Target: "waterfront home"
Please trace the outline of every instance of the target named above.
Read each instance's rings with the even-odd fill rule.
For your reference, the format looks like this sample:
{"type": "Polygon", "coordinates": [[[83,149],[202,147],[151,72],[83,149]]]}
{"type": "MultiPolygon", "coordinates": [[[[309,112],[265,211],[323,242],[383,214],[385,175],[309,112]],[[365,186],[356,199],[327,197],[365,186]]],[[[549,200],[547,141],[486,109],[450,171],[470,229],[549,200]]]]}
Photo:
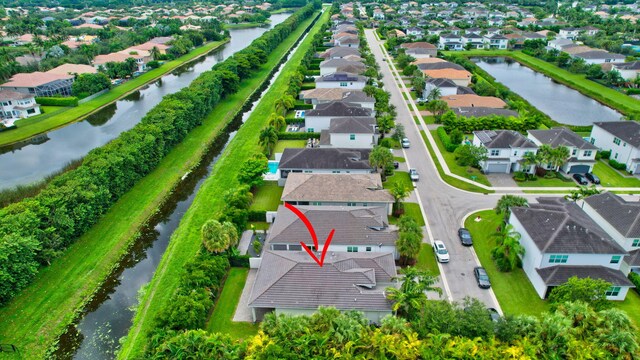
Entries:
{"type": "Polygon", "coordinates": [[[531,204],[527,207],[513,207],[508,221],[521,236],[520,241],[525,250],[522,260],[522,267],[540,298],[546,298],[554,287],[564,284],[570,277],[601,279],[611,283],[611,287],[605,292],[609,300],[624,300],[629,289],[635,287],[620,269],[623,258],[628,253],[617,243],[582,209],[576,203],[560,198],[537,198],[538,204],[531,204]]]}
{"type": "Polygon", "coordinates": [[[92,65],[98,70],[101,66],[105,67],[107,63],[112,62],[116,63],[123,62],[130,58],[134,59],[138,68],[137,72],[138,71],[143,72],[146,68],[146,63],[151,60],[151,58],[148,52],[140,52],[132,51],[127,53],[119,52],[96,56],[92,61],[92,65]]]}
{"type": "Polygon", "coordinates": [[[276,251],[266,250],[262,256],[248,303],[252,311],[253,321],[260,321],[266,313],[273,312],[277,314],[300,315],[311,315],[321,306],[331,306],[343,311],[359,311],[371,322],[380,323],[384,317],[392,314],[392,302],[386,298],[385,289],[390,286],[394,286],[394,279],[397,275],[393,253],[360,253],[329,252],[324,259],[324,266],[320,267],[305,251],[276,251]]]}
{"type": "Polygon", "coordinates": [[[322,88],[318,89],[313,89],[301,91],[299,98],[308,104],[313,104],[314,106],[334,101],[341,101],[349,103],[356,104],[369,109],[374,110],[375,103],[375,99],[367,95],[363,91],[340,88],[322,88]]]}
{"type": "Polygon", "coordinates": [[[48,73],[62,75],[76,75],[89,73],[94,74],[92,73],[97,73],[97,70],[93,67],[89,65],[81,64],[63,64],[46,72],[48,73]]]}
{"type": "Polygon", "coordinates": [[[578,53],[573,55],[573,57],[578,58],[584,60],[586,64],[603,64],[608,63],[619,62],[624,61],[626,57],[620,54],[611,53],[605,50],[593,49],[594,50],[578,53]]]}
{"type": "Polygon", "coordinates": [[[322,147],[351,148],[373,148],[378,142],[379,135],[375,118],[331,118],[329,129],[321,130],[320,145],[322,147]]]}
{"type": "Polygon", "coordinates": [[[285,202],[294,205],[337,206],[362,206],[371,207],[380,206],[385,208],[387,214],[391,215],[394,198],[387,190],[383,188],[380,173],[358,174],[318,174],[290,173],[284,187],[281,199],[285,202]]]}
{"type": "Polygon", "coordinates": [[[463,50],[463,42],[462,38],[458,35],[450,34],[444,34],[439,36],[438,49],[441,50],[463,50]]]}
{"type": "Polygon", "coordinates": [[[339,88],[359,90],[363,89],[367,82],[367,77],[356,74],[350,73],[340,72],[336,72],[331,74],[323,75],[315,79],[316,88],[339,88]]]}
{"type": "MultiPolygon", "coordinates": [[[[561,171],[569,174],[580,173],[582,174],[591,172],[595,163],[595,157],[598,148],[569,129],[563,128],[555,128],[547,130],[528,130],[528,138],[532,140],[536,145],[540,146],[544,144],[550,145],[554,149],[560,146],[568,148],[570,156],[560,168],[561,171]]],[[[546,164],[545,168],[552,171],[555,167],[551,164],[546,164]]]]}
{"type": "Polygon", "coordinates": [[[496,97],[486,96],[481,96],[474,94],[463,94],[459,95],[452,95],[442,96],[441,99],[447,103],[450,108],[459,107],[472,107],[495,108],[502,109],[500,108],[505,108],[507,104],[501,99],[496,97]]]}
{"type": "MultiPolygon", "coordinates": [[[[498,116],[509,117],[518,117],[519,113],[516,111],[508,109],[495,108],[477,107],[455,107],[451,109],[456,115],[466,117],[485,117],[494,115],[498,116]]],[[[459,87],[460,90],[465,88],[459,87]]]]}
{"type": "Polygon", "coordinates": [[[480,163],[481,170],[485,173],[509,173],[517,171],[522,171],[528,173],[533,173],[536,165],[532,164],[527,165],[523,164],[523,156],[528,153],[536,154],[538,146],[529,139],[516,131],[510,130],[483,130],[483,131],[473,131],[473,145],[483,147],[487,149],[487,159],[480,163]]]}
{"type": "Polygon", "coordinates": [[[483,47],[487,49],[507,49],[508,43],[508,39],[504,36],[499,34],[493,33],[495,34],[488,34],[483,36],[483,47]]]}
{"type": "Polygon", "coordinates": [[[618,162],[626,165],[626,171],[633,174],[640,174],[640,123],[633,121],[619,121],[615,122],[595,122],[591,132],[590,140],[598,149],[610,151],[610,158],[618,162]]]}
{"type": "Polygon", "coordinates": [[[634,61],[627,63],[613,63],[610,68],[619,72],[622,77],[626,80],[631,81],[635,80],[640,72],[640,61],[634,61]]]}
{"type": "Polygon", "coordinates": [[[17,119],[26,118],[40,114],[40,107],[35,101],[34,95],[10,90],[0,90],[0,123],[6,126],[11,126],[17,119]]]}
{"type": "Polygon", "coordinates": [[[290,173],[324,174],[367,174],[373,171],[369,161],[370,148],[354,149],[323,147],[317,148],[285,148],[279,160],[278,168],[280,175],[278,182],[279,186],[284,186],[290,173]]]}
{"type": "Polygon", "coordinates": [[[484,46],[483,37],[480,35],[474,32],[467,32],[466,34],[462,36],[462,44],[463,48],[468,49],[482,49],[484,46]]]}
{"type": "Polygon", "coordinates": [[[323,130],[329,129],[331,120],[334,118],[345,118],[349,117],[362,118],[371,118],[373,114],[372,109],[365,108],[356,104],[352,104],[341,101],[328,102],[330,103],[318,104],[314,110],[307,110],[304,118],[306,131],[309,132],[319,132],[323,130]]]}
{"type": "Polygon", "coordinates": [[[34,72],[32,73],[20,73],[16,74],[5,83],[0,85],[0,89],[5,90],[10,90],[32,95],[36,97],[63,96],[71,96],[71,87],[75,77],[70,75],[49,73],[45,72],[34,72]]]}

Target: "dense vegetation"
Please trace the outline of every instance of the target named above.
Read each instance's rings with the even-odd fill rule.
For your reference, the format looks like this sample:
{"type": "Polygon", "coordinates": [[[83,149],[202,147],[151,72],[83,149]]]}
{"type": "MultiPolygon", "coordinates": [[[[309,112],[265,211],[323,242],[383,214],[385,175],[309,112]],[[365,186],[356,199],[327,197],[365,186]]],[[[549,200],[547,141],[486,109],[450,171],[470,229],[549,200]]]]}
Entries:
{"type": "Polygon", "coordinates": [[[213,70],[202,73],[190,86],[176,93],[167,96],[134,127],[110,143],[89,153],[80,167],[56,178],[37,196],[11,205],[0,211],[0,303],[4,303],[10,299],[22,288],[29,284],[41,266],[47,265],[88,229],[128,190],[140,179],[156,167],[159,161],[195,127],[200,125],[201,121],[221,99],[237,90],[239,81],[248,77],[265,62],[266,56],[304,20],[314,12],[314,7],[311,3],[294,14],[285,21],[263,35],[246,48],[223,62],[216,65],[213,70]]]}

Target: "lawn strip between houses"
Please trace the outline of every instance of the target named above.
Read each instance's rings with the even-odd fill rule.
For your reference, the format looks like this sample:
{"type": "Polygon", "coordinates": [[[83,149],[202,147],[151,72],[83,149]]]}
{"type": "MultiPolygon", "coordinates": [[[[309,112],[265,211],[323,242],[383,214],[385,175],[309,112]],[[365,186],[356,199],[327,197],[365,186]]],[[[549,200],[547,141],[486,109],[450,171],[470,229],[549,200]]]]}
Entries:
{"type": "Polygon", "coordinates": [[[177,68],[193,60],[205,55],[227,43],[229,39],[226,40],[210,42],[174,60],[166,62],[162,65],[116,87],[101,95],[94,99],[75,107],[58,109],[55,114],[47,116],[46,112],[42,115],[17,121],[17,129],[5,131],[0,134],[0,146],[6,145],[30,138],[38,134],[50,131],[67,125],[70,123],[79,121],[120,99],[136,91],[177,68]]]}
{"type": "MultiPolygon", "coordinates": [[[[118,355],[119,359],[139,358],[143,353],[149,336],[155,325],[154,320],[157,314],[165,308],[178,283],[184,264],[195,255],[200,247],[200,229],[203,223],[211,218],[224,205],[221,194],[237,185],[238,165],[254,153],[260,151],[258,140],[259,130],[266,125],[269,116],[273,111],[275,102],[288,86],[289,77],[295,72],[300,62],[322,24],[329,18],[329,12],[325,12],[284,67],[280,75],[273,84],[271,89],[265,93],[249,118],[238,132],[213,168],[210,176],[203,184],[175,232],[150,284],[146,288],[129,333],[126,338],[118,355]]],[[[315,15],[302,23],[272,54],[284,54],[304,33],[315,17],[315,15]]],[[[281,59],[272,59],[262,67],[266,71],[272,70],[281,59]]]]}

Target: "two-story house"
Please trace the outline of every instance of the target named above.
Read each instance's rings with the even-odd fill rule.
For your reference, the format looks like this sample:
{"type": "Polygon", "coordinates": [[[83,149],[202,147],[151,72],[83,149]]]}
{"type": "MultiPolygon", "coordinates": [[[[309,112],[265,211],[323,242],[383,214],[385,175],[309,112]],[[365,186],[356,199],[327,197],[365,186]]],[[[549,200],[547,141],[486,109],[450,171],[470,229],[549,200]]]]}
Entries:
{"type": "Polygon", "coordinates": [[[531,164],[526,166],[523,163],[523,156],[527,153],[537,153],[538,146],[532,141],[516,131],[510,130],[486,130],[482,131],[473,131],[473,145],[487,148],[487,160],[480,163],[481,169],[484,173],[510,173],[516,171],[521,171],[531,173],[535,172],[535,165],[531,164]]]}
{"type": "Polygon", "coordinates": [[[0,90],[0,123],[7,127],[13,125],[16,120],[33,116],[40,114],[40,106],[35,101],[34,95],[19,92],[10,90],[0,90]]]}
{"type": "Polygon", "coordinates": [[[609,192],[605,192],[600,194],[590,196],[584,199],[581,205],[585,212],[609,234],[612,238],[616,242],[629,253],[623,260],[621,270],[625,273],[632,271],[640,274],[640,201],[626,201],[619,196],[609,192]]]}
{"type": "Polygon", "coordinates": [[[330,125],[329,129],[321,131],[320,142],[320,147],[349,148],[354,148],[358,149],[373,148],[378,142],[379,134],[377,130],[376,120],[373,118],[335,118],[330,121],[330,125]]]}
{"type": "Polygon", "coordinates": [[[520,242],[525,251],[522,257],[522,267],[540,298],[546,298],[554,287],[565,284],[571,277],[601,279],[613,284],[606,292],[608,300],[624,300],[629,289],[634,286],[620,269],[627,252],[617,243],[593,220],[577,204],[561,198],[537,198],[538,203],[525,207],[512,207],[509,222],[521,236],[520,242]]]}
{"type": "Polygon", "coordinates": [[[624,63],[624,62],[612,64],[611,69],[619,72],[622,77],[627,80],[632,81],[639,77],[640,71],[640,61],[634,61],[632,62],[624,63]]]}
{"type": "Polygon", "coordinates": [[[418,27],[410,27],[406,29],[405,33],[409,36],[422,37],[424,34],[424,30],[418,27]]]}
{"type": "Polygon", "coordinates": [[[406,53],[412,56],[417,59],[424,58],[436,57],[437,53],[437,49],[436,46],[427,42],[415,42],[411,43],[405,43],[400,45],[401,48],[405,50],[406,53]]]}
{"type": "Polygon", "coordinates": [[[327,59],[335,59],[344,58],[348,56],[359,56],[361,55],[358,49],[350,48],[336,47],[332,47],[323,52],[319,54],[319,57],[327,59]]]}
{"type": "Polygon", "coordinates": [[[484,46],[483,36],[473,32],[467,32],[466,34],[462,36],[462,44],[463,48],[468,49],[482,49],[484,46]]]}
{"type": "Polygon", "coordinates": [[[629,173],[636,174],[640,174],[640,123],[633,121],[618,121],[614,122],[595,122],[590,137],[591,142],[599,149],[611,151],[610,159],[626,164],[626,169],[629,173]]]}
{"type": "Polygon", "coordinates": [[[559,38],[563,39],[576,40],[579,35],[581,29],[577,28],[564,28],[559,30],[558,37],[559,38]]]}
{"type": "MultiPolygon", "coordinates": [[[[595,158],[598,148],[569,129],[563,128],[554,128],[547,130],[528,130],[528,138],[532,140],[536,145],[540,146],[546,144],[554,148],[561,146],[567,147],[569,151],[570,156],[560,168],[561,171],[568,174],[580,173],[582,174],[592,172],[595,162],[595,158]]],[[[546,170],[552,170],[553,166],[547,163],[546,170]]]]}
{"type": "Polygon", "coordinates": [[[444,34],[439,36],[438,49],[441,50],[463,50],[463,44],[462,39],[459,35],[449,34],[444,34]]]}
{"type": "Polygon", "coordinates": [[[278,167],[280,175],[278,182],[279,186],[284,186],[290,173],[320,174],[368,174],[374,171],[369,162],[370,148],[355,149],[324,147],[319,148],[285,148],[279,159],[278,167]]]}
{"type": "Polygon", "coordinates": [[[7,82],[0,85],[0,89],[13,91],[31,95],[38,97],[61,96],[71,96],[71,88],[74,81],[74,76],[66,74],[56,74],[44,72],[34,72],[32,73],[19,73],[12,76],[7,82]]]}
{"type": "Polygon", "coordinates": [[[365,86],[367,82],[367,77],[351,73],[337,72],[335,73],[329,74],[321,76],[315,79],[316,88],[341,88],[357,90],[362,90],[365,86]]]}
{"type": "Polygon", "coordinates": [[[320,75],[323,76],[332,74],[337,73],[343,73],[362,74],[366,70],[366,66],[360,61],[354,61],[343,59],[329,59],[320,63],[320,75]]]}
{"type": "Polygon", "coordinates": [[[336,101],[322,104],[318,104],[314,110],[307,110],[304,117],[306,132],[320,132],[329,129],[332,118],[345,118],[349,117],[362,118],[372,118],[372,110],[363,107],[356,104],[347,103],[342,101],[336,101]]]}
{"type": "Polygon", "coordinates": [[[504,36],[500,34],[495,33],[493,34],[487,34],[483,36],[484,48],[489,49],[507,49],[508,43],[508,39],[504,36]]]}
{"type": "Polygon", "coordinates": [[[354,35],[345,35],[343,36],[334,38],[334,45],[337,47],[343,47],[359,49],[360,41],[358,37],[354,35]]]}

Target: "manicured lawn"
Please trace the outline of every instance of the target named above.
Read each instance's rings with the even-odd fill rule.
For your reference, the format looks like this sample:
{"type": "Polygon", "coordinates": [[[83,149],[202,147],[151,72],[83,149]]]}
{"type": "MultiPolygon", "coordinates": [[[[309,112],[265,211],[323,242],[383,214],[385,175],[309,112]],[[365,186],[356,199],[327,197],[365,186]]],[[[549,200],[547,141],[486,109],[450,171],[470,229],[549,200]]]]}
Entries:
{"type": "Polygon", "coordinates": [[[624,301],[620,302],[615,302],[615,307],[625,311],[629,317],[633,320],[637,327],[640,327],[640,296],[635,289],[630,289],[624,301]]]}
{"type": "Polygon", "coordinates": [[[399,183],[408,189],[413,190],[413,184],[409,176],[408,172],[400,171],[395,171],[393,176],[387,176],[386,180],[383,185],[384,189],[389,189],[393,188],[395,183],[399,183]]]}
{"type": "Polygon", "coordinates": [[[423,116],[423,121],[424,119],[425,124],[435,124],[435,117],[431,115],[427,116],[423,116]]]}
{"type": "MultiPolygon", "coordinates": [[[[403,203],[405,211],[403,215],[412,217],[416,221],[419,226],[425,226],[424,218],[423,218],[421,209],[418,203],[406,202],[403,203]]],[[[389,224],[397,224],[399,218],[393,216],[389,216],[389,224]]]]}
{"type": "Polygon", "coordinates": [[[234,322],[233,318],[249,272],[249,268],[234,268],[230,269],[221,294],[211,315],[206,325],[206,329],[211,332],[216,332],[225,333],[237,339],[243,339],[254,335],[257,333],[259,326],[249,322],[234,322]]]}
{"type": "Polygon", "coordinates": [[[441,177],[444,181],[450,185],[460,189],[473,192],[484,193],[493,193],[493,190],[486,190],[472,184],[467,183],[458,179],[452,177],[445,174],[443,169],[441,165],[436,157],[434,150],[433,150],[425,132],[421,130],[420,132],[423,139],[426,145],[430,155],[441,177]]]}
{"type": "Polygon", "coordinates": [[[599,161],[595,164],[593,173],[599,177],[601,181],[601,186],[614,187],[640,187],[640,180],[636,177],[627,177],[623,176],[620,172],[614,169],[607,164],[601,161],[599,161]]]}
{"type": "Polygon", "coordinates": [[[260,210],[273,211],[277,210],[283,191],[283,187],[277,185],[277,181],[265,181],[263,185],[258,188],[254,197],[253,202],[250,208],[252,210],[260,210]]]}
{"type": "Polygon", "coordinates": [[[570,178],[563,179],[559,178],[545,178],[538,176],[537,180],[531,181],[530,180],[521,182],[517,181],[518,186],[523,187],[570,187],[577,186],[577,183],[570,178]]]}
{"type": "Polygon", "coordinates": [[[271,157],[271,159],[275,159],[275,154],[277,153],[281,153],[283,152],[285,148],[303,148],[305,147],[307,142],[304,140],[279,140],[277,143],[275,148],[271,157]]]}
{"type": "Polygon", "coordinates": [[[270,224],[266,222],[249,222],[247,225],[247,230],[249,230],[251,229],[251,225],[253,225],[255,230],[268,230],[270,224]]]}
{"type": "Polygon", "coordinates": [[[424,270],[428,271],[435,275],[440,275],[439,267],[438,267],[433,249],[431,245],[426,243],[422,243],[415,267],[424,270]]]}
{"type": "Polygon", "coordinates": [[[484,174],[483,174],[477,169],[471,167],[463,166],[458,165],[455,160],[455,156],[453,153],[446,151],[442,142],[438,135],[436,130],[431,130],[432,137],[434,138],[439,150],[446,162],[449,169],[452,173],[491,187],[491,184],[488,180],[484,174]]]}
{"type": "Polygon", "coordinates": [[[402,163],[406,162],[405,158],[403,157],[396,156],[395,155],[394,160],[400,162],[398,163],[402,163]]]}
{"type": "Polygon", "coordinates": [[[501,224],[502,216],[497,214],[492,210],[477,212],[468,217],[465,223],[465,227],[471,232],[473,239],[473,246],[482,265],[486,269],[490,279],[493,289],[503,311],[507,314],[519,314],[538,315],[549,308],[548,304],[539,298],[529,280],[522,269],[517,269],[508,273],[498,271],[490,253],[495,244],[495,239],[493,235],[496,231],[497,227],[501,224]],[[482,219],[479,223],[474,220],[478,214],[482,219]]]}
{"type": "MultiPolygon", "coordinates": [[[[296,70],[310,45],[314,35],[323,23],[328,20],[330,12],[326,11],[321,17],[297,50],[291,57],[270,89],[264,94],[252,113],[225,150],[198,192],[191,207],[186,212],[179,226],[172,235],[171,241],[145,294],[141,299],[131,330],[122,344],[122,348],[118,355],[119,359],[139,358],[144,351],[150,335],[154,328],[156,315],[170,305],[169,301],[176,288],[183,273],[184,264],[196,253],[200,245],[199,230],[204,222],[214,213],[220,210],[224,204],[219,194],[225,190],[237,186],[238,164],[260,149],[258,142],[259,131],[267,124],[268,117],[274,110],[273,104],[289,86],[289,78],[296,70]]],[[[301,23],[295,31],[272,52],[272,58],[261,68],[266,72],[275,67],[281,57],[305,31],[307,26],[314,20],[311,18],[301,23]]],[[[241,106],[235,106],[236,110],[241,106]]]]}
{"type": "Polygon", "coordinates": [[[63,111],[55,112],[53,116],[42,115],[16,122],[17,129],[12,130],[0,133],[0,146],[26,139],[33,136],[65,125],[71,122],[78,121],[105,106],[121,98],[189,61],[209,52],[225,44],[228,40],[224,41],[210,42],[177,59],[166,62],[158,68],[147,72],[132,80],[126,82],[112,89],[108,92],[94,99],[76,107],[67,108],[63,111]]]}

